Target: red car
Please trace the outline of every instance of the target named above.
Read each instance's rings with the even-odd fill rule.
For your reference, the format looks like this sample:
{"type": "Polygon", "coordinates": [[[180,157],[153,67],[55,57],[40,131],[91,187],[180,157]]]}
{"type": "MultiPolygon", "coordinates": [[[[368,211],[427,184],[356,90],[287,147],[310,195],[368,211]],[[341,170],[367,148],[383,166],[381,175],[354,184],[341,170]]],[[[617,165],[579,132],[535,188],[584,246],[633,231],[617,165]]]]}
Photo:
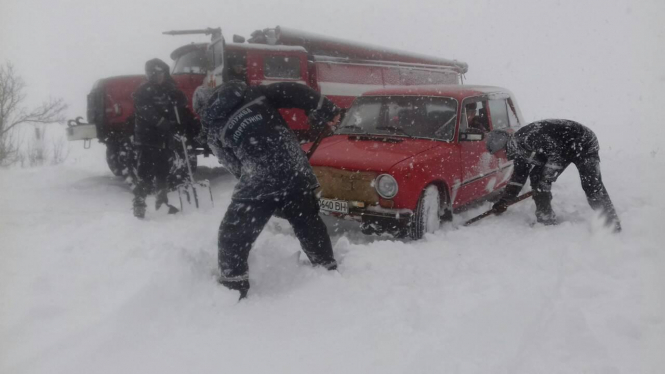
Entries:
{"type": "Polygon", "coordinates": [[[491,129],[517,129],[524,123],[514,97],[509,90],[497,87],[458,85],[436,85],[387,88],[368,92],[355,100],[335,134],[323,140],[310,160],[321,185],[319,193],[322,213],[361,222],[362,231],[367,234],[388,232],[400,237],[408,236],[417,239],[439,228],[441,221],[452,219],[452,214],[473,203],[484,200],[505,187],[512,172],[512,163],[507,160],[504,151],[494,156],[486,152],[484,134],[491,129]]]}

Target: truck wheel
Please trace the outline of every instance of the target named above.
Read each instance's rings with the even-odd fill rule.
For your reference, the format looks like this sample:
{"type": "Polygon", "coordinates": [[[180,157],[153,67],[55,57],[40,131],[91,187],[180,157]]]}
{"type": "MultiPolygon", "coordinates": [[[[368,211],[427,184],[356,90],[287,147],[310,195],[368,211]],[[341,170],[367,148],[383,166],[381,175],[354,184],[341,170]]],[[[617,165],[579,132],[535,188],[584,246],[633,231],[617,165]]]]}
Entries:
{"type": "Polygon", "coordinates": [[[115,176],[122,176],[122,172],[124,167],[120,159],[120,154],[119,149],[121,148],[117,145],[113,145],[109,143],[106,149],[106,160],[109,168],[115,176]]]}
{"type": "Polygon", "coordinates": [[[121,176],[126,177],[129,175],[133,174],[133,169],[135,161],[134,149],[130,140],[126,139],[120,141],[107,143],[106,158],[109,168],[115,176],[121,176]]]}
{"type": "Polygon", "coordinates": [[[409,226],[409,237],[415,240],[421,239],[425,233],[432,233],[440,228],[442,212],[443,212],[441,195],[437,186],[433,185],[429,185],[425,189],[420,197],[415,211],[409,226]]]}

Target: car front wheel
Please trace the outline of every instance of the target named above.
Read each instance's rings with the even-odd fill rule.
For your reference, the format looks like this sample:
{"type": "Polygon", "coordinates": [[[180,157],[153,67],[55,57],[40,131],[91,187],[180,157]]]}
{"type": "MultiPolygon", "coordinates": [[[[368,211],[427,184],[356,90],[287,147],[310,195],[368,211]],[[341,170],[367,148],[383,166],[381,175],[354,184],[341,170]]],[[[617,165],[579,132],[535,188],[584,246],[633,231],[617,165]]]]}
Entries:
{"type": "Polygon", "coordinates": [[[437,186],[431,185],[425,189],[420,197],[415,211],[409,226],[409,237],[416,240],[421,239],[425,233],[432,233],[440,228],[441,220],[441,214],[442,210],[441,195],[437,186]]]}

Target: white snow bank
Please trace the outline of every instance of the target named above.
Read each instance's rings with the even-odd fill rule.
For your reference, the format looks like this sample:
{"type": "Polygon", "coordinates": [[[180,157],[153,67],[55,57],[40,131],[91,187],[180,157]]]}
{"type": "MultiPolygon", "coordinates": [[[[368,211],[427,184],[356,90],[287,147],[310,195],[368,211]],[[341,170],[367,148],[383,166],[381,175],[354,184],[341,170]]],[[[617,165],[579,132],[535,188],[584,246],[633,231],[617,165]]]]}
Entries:
{"type": "Polygon", "coordinates": [[[460,224],[486,207],[465,213],[448,226],[418,242],[364,236],[352,226],[328,219],[337,258],[341,261],[339,273],[298,265],[293,256],[300,247],[287,222],[273,218],[258,240],[250,258],[252,288],[248,299],[238,304],[236,294],[216,285],[216,234],[235,180],[218,169],[203,168],[201,173],[212,179],[217,208],[171,216],[149,209],[147,220],[138,222],[131,214],[131,194],[122,181],[111,176],[103,161],[103,147],[95,143],[89,152],[76,151],[65,165],[35,169],[0,171],[0,256],[0,372],[5,373],[406,373],[661,373],[665,368],[662,349],[665,345],[665,258],[663,251],[665,156],[638,150],[601,150],[603,177],[623,222],[624,233],[614,236],[602,228],[587,205],[574,166],[554,185],[554,208],[565,222],[555,227],[528,227],[534,218],[532,201],[521,203],[500,218],[490,217],[468,228],[460,224]]]}

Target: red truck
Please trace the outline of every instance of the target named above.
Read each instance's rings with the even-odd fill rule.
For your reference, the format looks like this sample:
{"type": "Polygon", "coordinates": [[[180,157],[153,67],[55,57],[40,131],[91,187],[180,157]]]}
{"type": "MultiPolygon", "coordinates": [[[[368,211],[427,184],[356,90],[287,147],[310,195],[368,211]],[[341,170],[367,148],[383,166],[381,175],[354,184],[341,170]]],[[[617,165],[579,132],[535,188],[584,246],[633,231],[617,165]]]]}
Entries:
{"type": "MultiPolygon", "coordinates": [[[[234,36],[234,43],[226,43],[220,29],[191,30],[166,32],[170,35],[204,33],[212,36],[210,43],[192,43],[174,50],[171,56],[174,62],[172,74],[179,87],[191,101],[198,86],[215,88],[225,80],[229,63],[243,65],[243,78],[250,85],[257,85],[288,81],[305,84],[324,94],[342,108],[348,108],[356,97],[367,91],[392,86],[409,86],[429,84],[461,84],[464,73],[468,70],[467,64],[463,62],[400,51],[279,27],[255,31],[246,44],[243,37],[234,36]]],[[[107,161],[111,170],[117,175],[122,175],[131,159],[128,155],[132,154],[131,137],[133,130],[133,103],[131,95],[145,79],[143,75],[104,78],[96,82],[88,96],[87,125],[79,120],[70,121],[68,139],[76,140],[97,138],[107,145],[107,161]]],[[[300,139],[307,140],[312,138],[305,114],[298,110],[283,110],[282,115],[300,139]]],[[[203,146],[194,144],[194,155],[210,152],[203,146]]]]}

